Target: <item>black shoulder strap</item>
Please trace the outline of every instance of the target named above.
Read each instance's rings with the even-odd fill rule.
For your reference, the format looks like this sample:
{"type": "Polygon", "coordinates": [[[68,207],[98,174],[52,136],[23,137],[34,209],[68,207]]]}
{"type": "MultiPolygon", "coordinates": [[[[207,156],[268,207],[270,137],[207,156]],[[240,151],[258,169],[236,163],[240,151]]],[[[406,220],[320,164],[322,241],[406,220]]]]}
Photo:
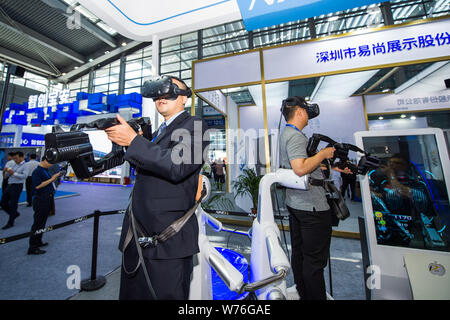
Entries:
{"type": "Polygon", "coordinates": [[[132,205],[134,186],[130,198],[130,203],[128,208],[129,220],[129,227],[122,251],[122,263],[124,272],[128,274],[132,274],[137,271],[140,266],[142,265],[145,278],[151,295],[154,300],[157,300],[157,297],[152,286],[147,270],[142,253],[142,249],[138,241],[138,236],[135,228],[139,228],[136,223],[133,213],[132,205]],[[124,259],[126,249],[130,242],[134,236],[136,248],[138,252],[139,257],[139,261],[136,267],[131,273],[126,270],[124,259]]]}

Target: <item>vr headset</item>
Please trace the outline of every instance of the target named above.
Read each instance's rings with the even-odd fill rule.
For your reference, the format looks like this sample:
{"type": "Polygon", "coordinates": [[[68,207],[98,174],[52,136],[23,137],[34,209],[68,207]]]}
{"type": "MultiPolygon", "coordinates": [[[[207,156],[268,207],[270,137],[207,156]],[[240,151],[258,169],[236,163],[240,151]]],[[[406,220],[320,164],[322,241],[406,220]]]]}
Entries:
{"type": "Polygon", "coordinates": [[[306,110],[309,120],[310,120],[320,115],[320,110],[318,104],[310,104],[305,101],[302,97],[298,96],[294,96],[286,99],[282,101],[282,106],[280,110],[283,114],[284,108],[294,106],[299,106],[306,110]]]}
{"type": "Polygon", "coordinates": [[[159,99],[176,100],[179,95],[191,97],[192,93],[191,89],[180,79],[176,77],[164,75],[151,80],[145,81],[142,87],[141,92],[142,96],[146,98],[150,98],[156,101],[159,99]],[[185,90],[180,89],[175,83],[173,83],[172,79],[176,79],[185,85],[187,89],[185,90]]]}

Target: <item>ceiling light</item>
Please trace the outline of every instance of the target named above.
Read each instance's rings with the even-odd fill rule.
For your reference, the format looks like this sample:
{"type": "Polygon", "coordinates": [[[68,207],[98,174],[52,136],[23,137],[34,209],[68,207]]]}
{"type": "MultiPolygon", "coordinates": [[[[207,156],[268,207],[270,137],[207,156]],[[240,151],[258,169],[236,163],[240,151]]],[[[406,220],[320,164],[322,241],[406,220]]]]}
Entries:
{"type": "Polygon", "coordinates": [[[64,72],[63,71],[62,76],[65,76],[67,74],[64,72]]]}
{"type": "Polygon", "coordinates": [[[381,116],[377,118],[379,119],[377,120],[383,120],[385,118],[381,116]]]}
{"type": "Polygon", "coordinates": [[[416,118],[416,116],[411,116],[410,118],[411,120],[415,120],[416,118]]]}
{"type": "Polygon", "coordinates": [[[76,66],[74,68],[75,70],[79,68],[80,67],[76,66]]]}
{"type": "Polygon", "coordinates": [[[321,77],[315,87],[309,99],[314,102],[321,101],[328,101],[344,99],[348,98],[353,94],[371,78],[380,70],[371,70],[351,73],[336,75],[321,77]]]}
{"type": "Polygon", "coordinates": [[[381,91],[384,93],[388,92],[391,90],[387,88],[381,91]]]}
{"type": "Polygon", "coordinates": [[[124,47],[128,44],[125,42],[123,42],[122,45],[124,47]]]}
{"type": "Polygon", "coordinates": [[[111,52],[109,51],[108,50],[103,53],[108,54],[111,52]]]}
{"type": "Polygon", "coordinates": [[[399,117],[403,118],[406,118],[406,115],[403,114],[399,117]]]}
{"type": "Polygon", "coordinates": [[[91,62],[95,59],[91,58],[90,57],[89,62],[91,62]]]}

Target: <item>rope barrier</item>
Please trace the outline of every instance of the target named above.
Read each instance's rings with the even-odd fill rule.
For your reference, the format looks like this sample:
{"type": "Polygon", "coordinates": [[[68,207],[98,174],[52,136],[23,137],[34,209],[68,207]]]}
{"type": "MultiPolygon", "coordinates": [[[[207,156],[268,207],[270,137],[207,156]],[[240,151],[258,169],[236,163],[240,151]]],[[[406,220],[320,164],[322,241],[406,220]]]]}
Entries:
{"type": "Polygon", "coordinates": [[[33,235],[37,235],[55,230],[74,224],[79,223],[94,217],[97,213],[100,216],[107,215],[120,214],[125,213],[126,210],[116,210],[114,211],[106,211],[108,212],[95,211],[94,213],[73,219],[57,224],[48,226],[42,229],[35,231],[34,233],[30,232],[15,235],[4,238],[0,238],[0,245],[1,245],[22,239],[27,238],[33,235]]]}

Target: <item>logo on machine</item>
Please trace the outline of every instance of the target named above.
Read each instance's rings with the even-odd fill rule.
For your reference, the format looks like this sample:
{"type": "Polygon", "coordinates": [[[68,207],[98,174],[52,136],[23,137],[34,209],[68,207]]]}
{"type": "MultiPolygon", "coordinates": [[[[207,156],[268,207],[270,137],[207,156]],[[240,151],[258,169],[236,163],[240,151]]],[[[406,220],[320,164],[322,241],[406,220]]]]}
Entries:
{"type": "Polygon", "coordinates": [[[429,272],[434,275],[440,276],[444,276],[446,271],[443,265],[439,264],[436,262],[432,263],[430,263],[428,267],[429,272]]]}

